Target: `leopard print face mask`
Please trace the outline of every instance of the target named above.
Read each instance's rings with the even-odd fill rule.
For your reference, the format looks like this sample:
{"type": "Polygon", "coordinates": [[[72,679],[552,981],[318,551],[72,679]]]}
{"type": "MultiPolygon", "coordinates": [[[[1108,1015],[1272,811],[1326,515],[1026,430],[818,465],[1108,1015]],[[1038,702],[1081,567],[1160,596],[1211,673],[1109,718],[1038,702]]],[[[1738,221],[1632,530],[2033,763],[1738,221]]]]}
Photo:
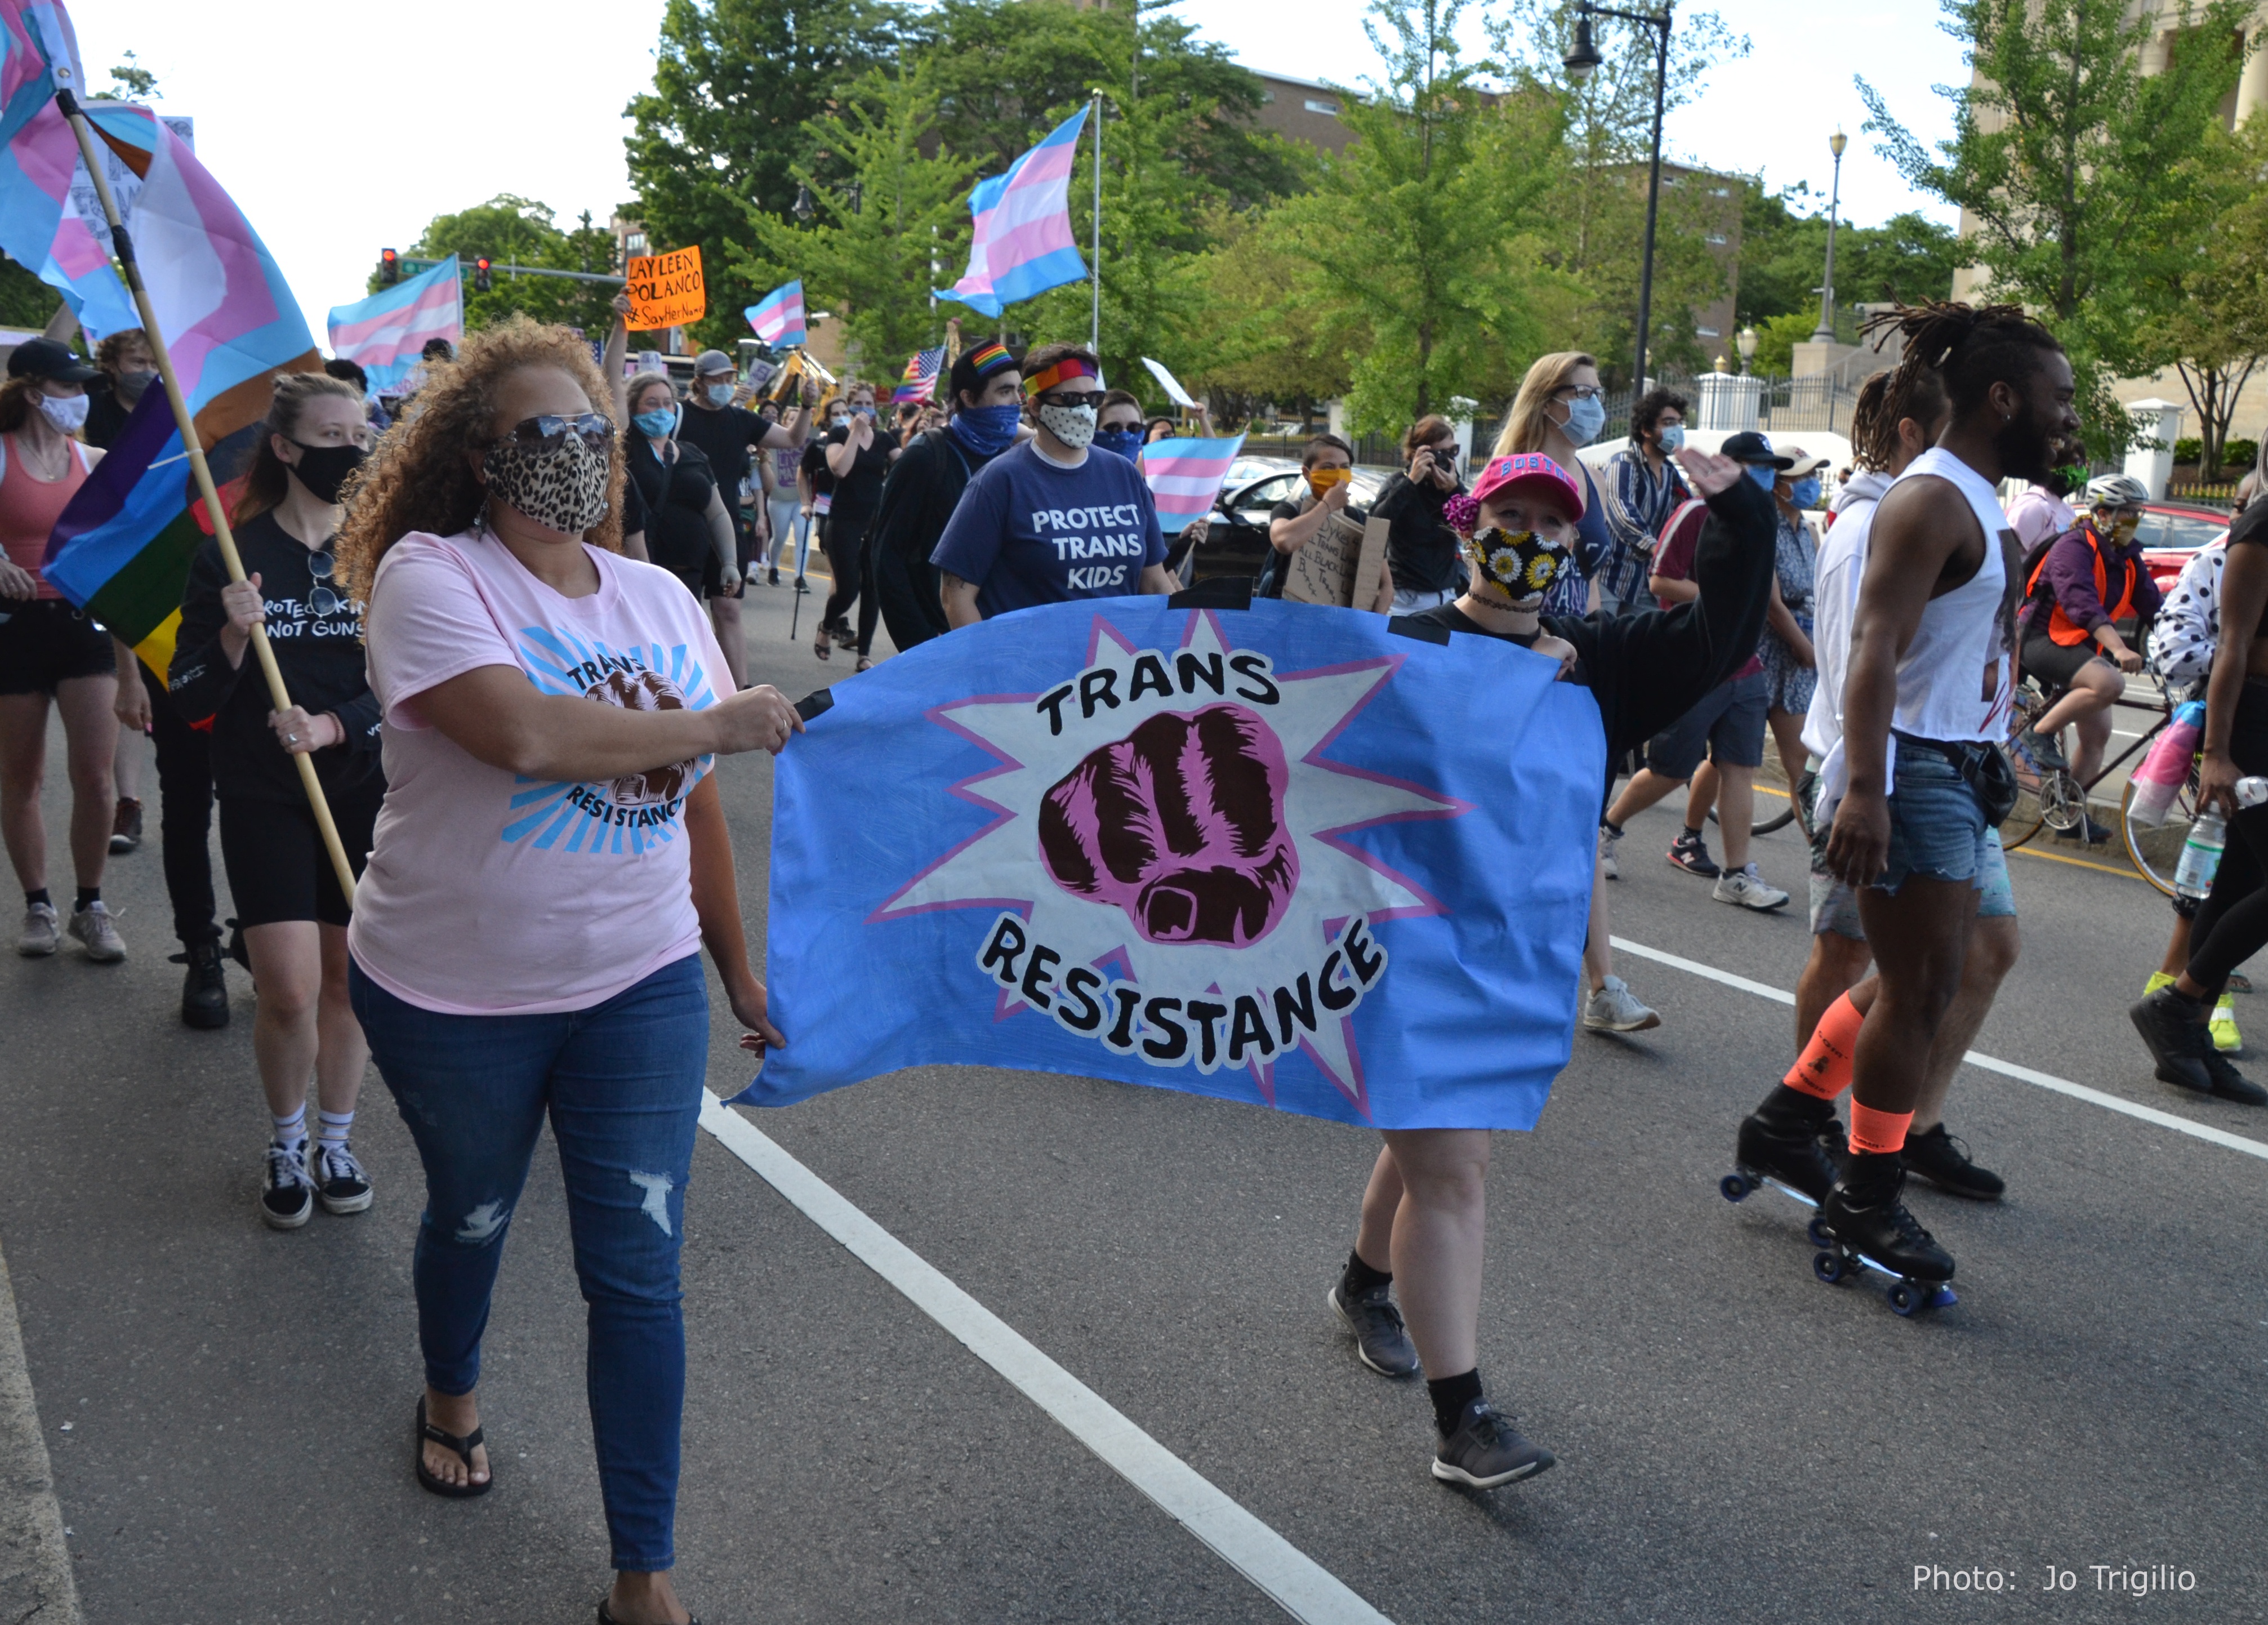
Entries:
{"type": "Polygon", "coordinates": [[[610,471],[609,447],[591,446],[578,434],[569,432],[554,447],[530,447],[508,439],[490,447],[486,461],[490,494],[541,527],[578,537],[600,523],[607,513],[610,471]]]}

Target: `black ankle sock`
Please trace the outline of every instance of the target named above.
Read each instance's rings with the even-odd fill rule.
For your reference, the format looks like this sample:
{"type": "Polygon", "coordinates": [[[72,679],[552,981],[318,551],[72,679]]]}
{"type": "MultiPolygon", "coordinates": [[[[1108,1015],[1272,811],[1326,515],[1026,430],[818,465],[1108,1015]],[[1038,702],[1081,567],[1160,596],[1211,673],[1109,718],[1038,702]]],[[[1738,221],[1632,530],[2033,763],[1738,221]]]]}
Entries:
{"type": "Polygon", "coordinates": [[[1623,827],[1616,824],[1610,818],[1602,818],[1602,828],[1616,837],[1622,837],[1625,832],[1623,827]]]}
{"type": "Polygon", "coordinates": [[[100,888],[81,886],[77,888],[74,912],[85,912],[92,904],[100,900],[100,888]]]}
{"type": "Polygon", "coordinates": [[[1775,1086],[1756,1109],[1756,1115],[1777,1124],[1822,1126],[1834,1113],[1833,1103],[1783,1084],[1775,1086]]]}
{"type": "Polygon", "coordinates": [[[1483,1396],[1482,1384],[1476,1369],[1456,1376],[1428,1380],[1427,1388],[1434,1409],[1437,1430],[1445,1438],[1454,1431],[1466,1407],[1483,1396]]]}
{"type": "Polygon", "coordinates": [[[1351,1250],[1342,1277],[1341,1289],[1345,1296],[1353,1298],[1388,1284],[1393,1279],[1391,1272],[1382,1272],[1371,1267],[1351,1250]]]}
{"type": "Polygon", "coordinates": [[[1856,1207],[1874,1207],[1896,1193],[1903,1171],[1903,1162],[1898,1153],[1852,1152],[1843,1186],[1856,1207]]]}
{"type": "Polygon", "coordinates": [[[43,905],[52,906],[51,896],[48,890],[43,887],[35,890],[26,890],[26,909],[43,905]]]}

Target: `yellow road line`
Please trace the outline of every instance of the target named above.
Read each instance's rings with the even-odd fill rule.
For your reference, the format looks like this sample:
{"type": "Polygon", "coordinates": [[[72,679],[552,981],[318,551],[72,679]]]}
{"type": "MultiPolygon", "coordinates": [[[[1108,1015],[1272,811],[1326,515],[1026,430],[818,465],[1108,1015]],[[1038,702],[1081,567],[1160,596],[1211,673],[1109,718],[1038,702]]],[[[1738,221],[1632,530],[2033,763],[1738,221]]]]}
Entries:
{"type": "Polygon", "coordinates": [[[2028,846],[2015,849],[2007,854],[2053,861],[2097,871],[2146,884],[2149,883],[2130,868],[2118,868],[2053,852],[2036,851],[2028,846]]]}

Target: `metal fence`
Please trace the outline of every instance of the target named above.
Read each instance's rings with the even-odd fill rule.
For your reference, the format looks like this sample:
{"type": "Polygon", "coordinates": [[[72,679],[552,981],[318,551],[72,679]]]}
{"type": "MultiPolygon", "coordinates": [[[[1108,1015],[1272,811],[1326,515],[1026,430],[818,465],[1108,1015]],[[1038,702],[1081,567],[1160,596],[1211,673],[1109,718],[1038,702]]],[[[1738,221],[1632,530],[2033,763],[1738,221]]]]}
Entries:
{"type": "Polygon", "coordinates": [[[2169,481],[2167,494],[2169,501],[2227,509],[2233,507],[2239,480],[2207,481],[2194,477],[2185,478],[2177,475],[2169,481]]]}
{"type": "MultiPolygon", "coordinates": [[[[1770,435],[1814,431],[1847,436],[1859,386],[1841,373],[1831,372],[1801,378],[1759,375],[1758,428],[1770,435]]],[[[1626,388],[1603,397],[1607,411],[1605,433],[1615,436],[1625,432],[1637,393],[1626,388]]],[[[1652,386],[1668,388],[1687,397],[1689,423],[1697,424],[1701,393],[1697,375],[1671,374],[1651,380],[1652,386]]]]}

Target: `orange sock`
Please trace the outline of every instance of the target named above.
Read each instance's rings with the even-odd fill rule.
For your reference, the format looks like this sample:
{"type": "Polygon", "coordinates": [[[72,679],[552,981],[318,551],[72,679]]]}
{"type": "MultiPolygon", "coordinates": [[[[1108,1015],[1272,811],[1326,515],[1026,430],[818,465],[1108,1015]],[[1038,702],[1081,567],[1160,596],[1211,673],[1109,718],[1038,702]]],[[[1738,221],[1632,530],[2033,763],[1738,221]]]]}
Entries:
{"type": "Polygon", "coordinates": [[[1851,1104],[1850,1147],[1853,1152],[1882,1155],[1901,1151],[1914,1114],[1911,1111],[1901,1113],[1882,1112],[1865,1105],[1854,1098],[1851,1104]]]}
{"type": "Polygon", "coordinates": [[[1847,993],[1838,997],[1823,1013],[1797,1063],[1782,1080],[1787,1088],[1828,1101],[1834,1101],[1852,1082],[1854,1045],[1864,1019],[1847,993]]]}

